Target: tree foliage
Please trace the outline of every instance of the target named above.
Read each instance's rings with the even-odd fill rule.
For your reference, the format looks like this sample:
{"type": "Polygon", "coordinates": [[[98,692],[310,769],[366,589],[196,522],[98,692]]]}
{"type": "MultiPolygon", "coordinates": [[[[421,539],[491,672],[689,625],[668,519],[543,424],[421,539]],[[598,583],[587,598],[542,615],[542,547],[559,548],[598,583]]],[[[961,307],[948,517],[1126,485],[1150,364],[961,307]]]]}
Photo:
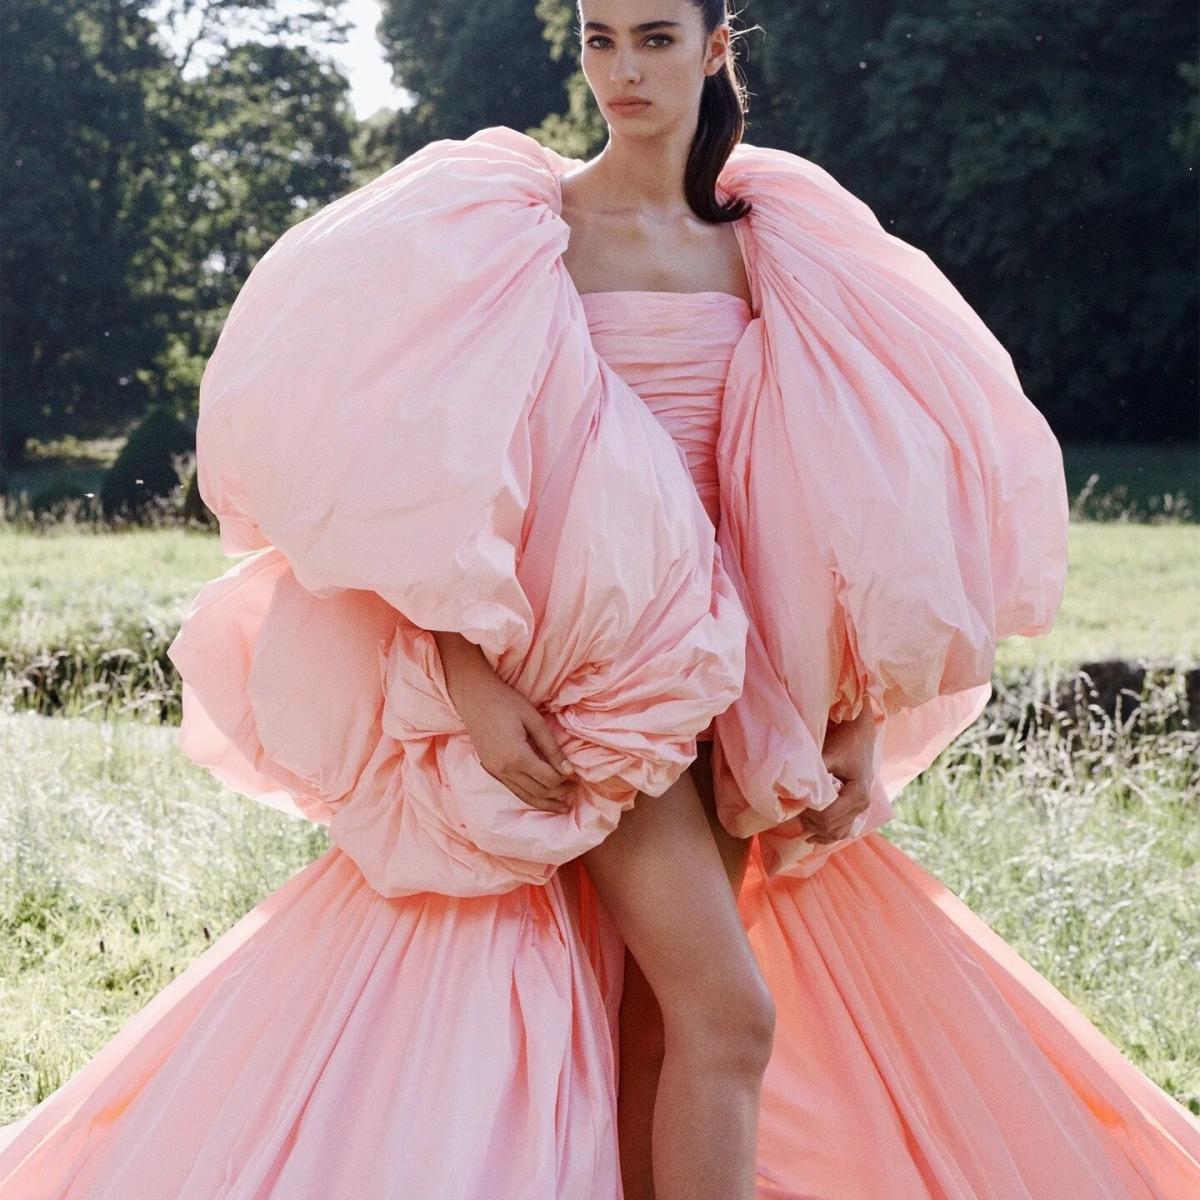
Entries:
{"type": "Polygon", "coordinates": [[[154,169],[174,137],[169,111],[155,100],[170,86],[170,64],[151,36],[152,29],[138,11],[112,4],[79,5],[65,0],[10,0],[0,16],[6,53],[0,123],[6,201],[0,209],[0,381],[4,403],[3,446],[7,461],[19,459],[25,437],[65,430],[92,431],[144,407],[150,396],[137,371],[159,353],[172,318],[170,300],[144,287],[142,273],[151,249],[148,232],[160,218],[164,196],[154,169]]]}
{"type": "MultiPolygon", "coordinates": [[[[200,374],[233,297],[254,263],[288,226],[427,143],[501,122],[533,133],[564,153],[586,158],[602,147],[607,131],[578,67],[579,35],[574,0],[384,0],[377,33],[395,78],[413,101],[360,122],[350,110],[347,81],[319,49],[347,36],[342,4],[283,6],[267,0],[121,0],[8,0],[0,16],[6,59],[0,82],[0,156],[5,198],[0,214],[0,469],[20,461],[27,439],[126,433],[151,406],[193,413],[200,374]]],[[[870,204],[887,228],[929,252],[1008,347],[1029,393],[1064,439],[1197,439],[1197,177],[1200,166],[1200,84],[1194,11],[1180,0],[1090,0],[1065,6],[1046,0],[746,0],[735,25],[752,30],[738,42],[751,97],[747,140],[811,157],[870,204]]]]}
{"type": "Polygon", "coordinates": [[[6,56],[0,95],[0,157],[7,196],[0,214],[0,328],[1,466],[20,462],[28,437],[94,436],[128,429],[152,403],[193,411],[200,372],[235,292],[253,263],[289,224],[347,189],[351,176],[350,148],[355,129],[344,79],[308,50],[278,40],[316,26],[328,37],[345,36],[331,4],[308,18],[278,16],[270,3],[176,0],[173,18],[191,22],[196,34],[177,54],[169,49],[143,0],[8,0],[1,17],[6,56]],[[212,49],[205,71],[187,74],[202,42],[212,49]],[[264,40],[239,40],[248,18],[264,40]]]}
{"type": "MultiPolygon", "coordinates": [[[[1196,292],[1200,239],[1195,214],[1200,135],[1195,8],[1178,0],[1147,0],[1136,8],[1116,0],[1063,4],[1040,0],[747,0],[734,27],[756,26],[740,43],[751,96],[746,141],[797,152],[817,162],[870,204],[888,229],[928,252],[1009,348],[1027,390],[1064,438],[1197,439],[1198,318],[1196,292]]],[[[543,122],[542,132],[560,151],[593,153],[604,141],[583,79],[575,76],[567,110],[543,122]]],[[[574,20],[571,0],[541,0],[539,10],[561,44],[574,20]]]]}
{"type": "Polygon", "coordinates": [[[524,131],[562,104],[563,85],[574,64],[553,57],[533,0],[495,0],[487,4],[463,0],[382,0],[383,17],[378,30],[395,77],[414,98],[413,106],[396,114],[390,142],[397,158],[404,157],[435,138],[462,138],[485,126],[502,123],[524,131]]]}

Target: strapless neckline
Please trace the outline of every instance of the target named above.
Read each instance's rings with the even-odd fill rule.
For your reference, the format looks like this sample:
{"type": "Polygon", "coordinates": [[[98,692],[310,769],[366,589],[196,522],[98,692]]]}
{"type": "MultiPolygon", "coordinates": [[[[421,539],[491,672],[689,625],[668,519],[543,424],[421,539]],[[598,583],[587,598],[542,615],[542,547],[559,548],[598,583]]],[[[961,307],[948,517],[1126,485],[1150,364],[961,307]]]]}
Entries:
{"type": "MultiPolygon", "coordinates": [[[[688,292],[642,289],[615,289],[579,293],[595,352],[636,393],[674,441],[691,476],[699,498],[715,528],[720,522],[720,476],[716,453],[727,373],[734,353],[754,319],[752,306],[738,295],[718,290],[688,292]]],[[[714,727],[712,723],[696,737],[698,742],[713,741],[714,727]]]]}
{"type": "Polygon", "coordinates": [[[662,290],[634,289],[617,289],[585,292],[579,294],[584,303],[606,303],[605,298],[617,298],[642,297],[652,299],[665,299],[709,302],[728,303],[748,314],[753,313],[750,304],[743,298],[732,293],[718,290],[704,290],[689,292],[662,290]]]}

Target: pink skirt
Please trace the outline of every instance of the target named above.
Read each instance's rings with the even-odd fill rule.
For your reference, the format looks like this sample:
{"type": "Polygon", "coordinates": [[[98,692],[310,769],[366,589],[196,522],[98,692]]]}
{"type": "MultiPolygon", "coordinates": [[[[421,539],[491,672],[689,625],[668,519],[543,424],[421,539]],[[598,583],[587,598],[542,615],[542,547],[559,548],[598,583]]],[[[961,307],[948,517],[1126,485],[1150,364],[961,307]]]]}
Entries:
{"type": "MultiPolygon", "coordinates": [[[[615,1128],[614,1052],[624,950],[579,863],[570,863],[542,887],[527,884],[501,896],[384,898],[368,886],[352,860],[334,847],[262,901],[152,1000],[79,1072],[20,1121],[0,1131],[0,1198],[16,1200],[621,1200],[615,1128]]],[[[777,1041],[765,1083],[759,1142],[759,1200],[1192,1200],[1200,1193],[1200,1124],[1119,1053],[1083,1016],[936,880],[876,833],[837,852],[814,876],[764,878],[753,862],[741,899],[745,923],[778,1007],[777,1041]]]]}

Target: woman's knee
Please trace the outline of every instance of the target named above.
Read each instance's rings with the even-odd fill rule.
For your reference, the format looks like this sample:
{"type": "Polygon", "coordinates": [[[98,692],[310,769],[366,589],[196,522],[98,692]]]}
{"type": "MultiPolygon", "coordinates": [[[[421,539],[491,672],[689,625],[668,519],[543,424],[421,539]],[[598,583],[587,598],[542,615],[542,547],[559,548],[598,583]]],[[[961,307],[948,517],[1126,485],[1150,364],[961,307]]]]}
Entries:
{"type": "Polygon", "coordinates": [[[694,781],[686,773],[658,798],[639,799],[608,838],[585,855],[585,865],[626,946],[639,964],[662,1012],[667,1055],[676,1046],[704,1070],[718,1063],[726,1070],[765,1070],[774,1033],[774,1006],[752,950],[694,781]]]}
{"type": "Polygon", "coordinates": [[[710,981],[687,995],[660,1001],[665,1037],[670,1044],[680,1044],[690,1054],[710,1062],[719,1069],[751,1076],[761,1075],[766,1069],[773,1048],[776,1016],[774,1000],[757,969],[752,972],[726,972],[724,978],[710,981]]]}

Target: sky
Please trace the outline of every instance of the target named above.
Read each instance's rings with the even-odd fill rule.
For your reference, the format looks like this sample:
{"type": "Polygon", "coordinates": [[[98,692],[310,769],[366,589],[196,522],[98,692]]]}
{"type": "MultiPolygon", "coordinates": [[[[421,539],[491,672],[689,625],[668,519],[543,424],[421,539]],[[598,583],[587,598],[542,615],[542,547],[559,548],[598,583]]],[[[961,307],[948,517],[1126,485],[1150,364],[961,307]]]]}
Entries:
{"type": "Polygon", "coordinates": [[[355,27],[346,45],[328,48],[351,80],[351,100],[358,118],[365,118],[381,107],[397,108],[406,93],[392,85],[389,71],[383,60],[381,48],[375,37],[374,28],[380,18],[380,6],[377,0],[348,0],[345,10],[346,18],[354,23],[355,27]]]}
{"type": "MultiPolygon", "coordinates": [[[[360,119],[368,117],[380,107],[397,108],[405,98],[406,92],[393,86],[374,29],[381,16],[379,0],[347,0],[343,9],[346,19],[354,25],[347,43],[318,46],[321,54],[336,61],[350,81],[352,106],[360,119]]],[[[164,4],[159,10],[150,9],[151,15],[159,11],[159,27],[165,39],[172,44],[186,42],[188,30],[173,31],[163,20],[167,8],[164,4]]],[[[300,0],[280,0],[277,9],[309,7],[300,0]]],[[[247,38],[254,35],[253,26],[246,25],[247,38]]],[[[195,68],[203,70],[203,55],[195,68]]],[[[190,77],[196,72],[190,68],[184,73],[190,77]]]]}

